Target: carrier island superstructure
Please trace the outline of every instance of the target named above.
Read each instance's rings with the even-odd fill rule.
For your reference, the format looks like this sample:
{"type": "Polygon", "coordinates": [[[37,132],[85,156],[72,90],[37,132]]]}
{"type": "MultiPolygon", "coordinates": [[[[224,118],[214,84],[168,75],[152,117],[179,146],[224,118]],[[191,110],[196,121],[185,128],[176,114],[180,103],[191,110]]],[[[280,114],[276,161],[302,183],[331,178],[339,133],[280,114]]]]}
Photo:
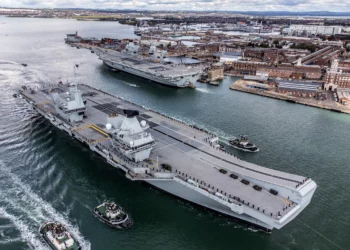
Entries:
{"type": "Polygon", "coordinates": [[[94,49],[95,52],[103,62],[107,66],[115,70],[126,72],[157,83],[173,87],[183,88],[184,87],[192,87],[199,78],[202,72],[201,66],[196,65],[174,64],[166,60],[167,51],[157,49],[155,45],[151,44],[147,57],[139,55],[139,45],[135,42],[130,42],[126,47],[124,51],[120,52],[109,50],[105,50],[98,48],[94,49]]]}
{"type": "Polygon", "coordinates": [[[84,84],[74,85],[53,84],[34,89],[23,86],[20,92],[19,96],[28,102],[31,107],[48,120],[55,126],[87,146],[93,151],[102,156],[111,165],[124,171],[128,179],[135,181],[144,181],[158,188],[183,199],[258,226],[269,231],[275,228],[280,229],[295,218],[310,202],[317,186],[315,182],[309,178],[262,167],[239,159],[219,148],[217,136],[194,125],[190,125],[176,119],[140,106],[84,84]]]}

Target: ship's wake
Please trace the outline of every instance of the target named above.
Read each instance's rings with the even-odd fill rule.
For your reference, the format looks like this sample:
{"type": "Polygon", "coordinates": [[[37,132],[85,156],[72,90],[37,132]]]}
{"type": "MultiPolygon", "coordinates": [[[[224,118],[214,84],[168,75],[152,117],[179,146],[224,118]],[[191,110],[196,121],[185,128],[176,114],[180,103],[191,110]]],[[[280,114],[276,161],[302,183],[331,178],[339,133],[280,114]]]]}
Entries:
{"type": "Polygon", "coordinates": [[[131,87],[139,88],[141,86],[134,84],[130,83],[123,81],[121,82],[131,87]]]}
{"type": "Polygon", "coordinates": [[[35,232],[28,226],[26,221],[22,219],[22,216],[17,217],[14,215],[7,212],[4,208],[0,207],[0,218],[9,220],[9,221],[20,233],[20,238],[11,238],[7,239],[7,238],[4,234],[4,239],[0,241],[0,245],[4,245],[17,241],[25,241],[31,248],[40,250],[44,249],[48,249],[48,247],[43,243],[35,232]]]}
{"type": "MultiPolygon", "coordinates": [[[[81,244],[83,249],[91,249],[90,241],[86,240],[75,224],[77,223],[72,223],[68,217],[69,210],[65,213],[58,212],[51,204],[43,199],[33,191],[31,187],[20,179],[16,174],[12,173],[8,167],[4,163],[0,161],[0,218],[8,219],[20,233],[20,237],[23,241],[27,242],[30,247],[34,249],[47,249],[45,245],[42,243],[41,238],[38,233],[39,227],[46,221],[56,221],[63,224],[68,230],[81,244]]],[[[2,243],[9,242],[14,239],[10,238],[2,243]]]]}
{"type": "Polygon", "coordinates": [[[21,63],[17,63],[12,61],[0,60],[0,64],[19,64],[21,63]]]}
{"type": "Polygon", "coordinates": [[[210,90],[202,88],[195,88],[195,90],[203,93],[212,93],[210,90]]]}

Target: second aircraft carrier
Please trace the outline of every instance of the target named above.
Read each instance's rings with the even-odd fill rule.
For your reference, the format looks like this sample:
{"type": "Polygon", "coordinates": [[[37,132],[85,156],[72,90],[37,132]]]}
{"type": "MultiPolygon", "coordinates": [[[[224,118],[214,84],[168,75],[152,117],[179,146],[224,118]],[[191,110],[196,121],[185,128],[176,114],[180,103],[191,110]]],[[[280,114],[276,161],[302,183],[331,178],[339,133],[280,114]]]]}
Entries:
{"type": "Polygon", "coordinates": [[[189,125],[177,119],[153,111],[86,85],[70,85],[56,84],[34,89],[23,86],[19,95],[29,103],[31,107],[48,120],[55,126],[86,145],[93,151],[102,156],[111,165],[124,171],[128,179],[135,181],[143,181],[169,193],[202,206],[256,225],[269,231],[275,228],[280,229],[295,218],[309,204],[317,186],[315,182],[310,178],[266,168],[239,159],[220,149],[217,136],[194,125],[189,125]]]}
{"type": "Polygon", "coordinates": [[[119,52],[111,50],[104,50],[100,48],[95,48],[93,51],[97,54],[104,64],[113,69],[118,71],[122,71],[161,84],[173,87],[181,88],[188,87],[194,87],[194,85],[202,73],[202,69],[200,65],[194,65],[176,64],[169,61],[165,61],[167,50],[158,50],[154,44],[151,45],[147,57],[139,55],[139,44],[132,42],[130,42],[123,52],[119,52]]]}

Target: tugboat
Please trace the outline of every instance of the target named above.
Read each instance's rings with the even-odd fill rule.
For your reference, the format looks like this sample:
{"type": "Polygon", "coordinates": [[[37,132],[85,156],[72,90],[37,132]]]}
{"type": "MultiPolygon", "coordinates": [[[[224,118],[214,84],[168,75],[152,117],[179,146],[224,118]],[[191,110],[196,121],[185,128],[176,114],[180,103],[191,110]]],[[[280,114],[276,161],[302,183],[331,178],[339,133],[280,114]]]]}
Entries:
{"type": "Polygon", "coordinates": [[[105,201],[94,209],[94,213],[104,222],[112,227],[122,229],[126,229],[131,227],[132,226],[132,222],[128,215],[117,204],[113,202],[105,201]]]}
{"type": "Polygon", "coordinates": [[[246,136],[240,136],[240,138],[234,138],[229,140],[229,143],[234,147],[240,150],[251,152],[258,152],[259,150],[259,148],[254,144],[250,142],[246,136]]]}
{"type": "Polygon", "coordinates": [[[75,240],[62,224],[55,222],[45,222],[40,228],[39,232],[45,241],[50,247],[51,249],[56,250],[81,250],[81,247],[78,241],[75,240]]]}

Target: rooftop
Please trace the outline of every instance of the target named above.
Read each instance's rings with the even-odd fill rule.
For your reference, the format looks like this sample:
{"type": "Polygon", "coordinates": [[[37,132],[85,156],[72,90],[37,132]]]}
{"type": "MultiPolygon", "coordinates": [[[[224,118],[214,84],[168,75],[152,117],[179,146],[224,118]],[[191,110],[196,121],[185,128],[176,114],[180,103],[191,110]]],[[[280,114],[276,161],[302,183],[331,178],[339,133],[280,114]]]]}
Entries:
{"type": "Polygon", "coordinates": [[[277,82],[279,85],[279,89],[294,90],[299,90],[305,92],[315,92],[322,88],[322,83],[308,82],[290,81],[277,81],[277,82]]]}

